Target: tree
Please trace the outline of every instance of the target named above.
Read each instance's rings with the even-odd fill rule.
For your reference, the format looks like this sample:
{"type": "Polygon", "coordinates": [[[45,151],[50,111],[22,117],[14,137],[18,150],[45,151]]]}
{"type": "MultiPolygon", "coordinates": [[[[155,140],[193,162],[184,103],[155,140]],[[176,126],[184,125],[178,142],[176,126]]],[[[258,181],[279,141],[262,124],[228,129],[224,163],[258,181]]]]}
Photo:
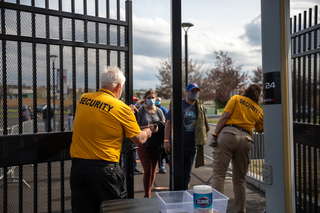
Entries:
{"type": "Polygon", "coordinates": [[[37,87],[37,98],[43,99],[47,97],[47,92],[45,88],[43,87],[37,87]]]}
{"type": "MultiPolygon", "coordinates": [[[[160,80],[160,85],[157,85],[156,88],[157,94],[161,97],[167,99],[171,98],[171,89],[172,85],[171,78],[171,59],[168,59],[160,61],[160,67],[157,67],[159,74],[155,76],[160,80]]],[[[205,77],[206,73],[204,72],[202,68],[202,64],[200,64],[196,61],[189,59],[188,62],[188,82],[192,82],[197,83],[201,90],[200,95],[200,100],[204,101],[209,99],[208,95],[206,92],[207,82],[205,81],[205,77]]],[[[185,66],[184,57],[182,60],[182,81],[183,93],[185,90],[185,66]]],[[[183,95],[184,97],[184,92],[183,95]]]]}
{"type": "Polygon", "coordinates": [[[262,75],[263,77],[262,68],[260,65],[259,67],[256,67],[258,68],[252,70],[253,72],[253,77],[251,77],[251,81],[254,83],[256,83],[260,85],[262,88],[263,84],[263,80],[262,75]]]}
{"type": "Polygon", "coordinates": [[[160,63],[160,67],[155,67],[158,69],[159,73],[160,74],[155,76],[160,80],[160,85],[156,85],[156,89],[158,96],[159,96],[165,99],[169,99],[171,96],[171,60],[169,59],[165,60],[161,60],[160,63]]]}
{"type": "Polygon", "coordinates": [[[212,99],[219,103],[224,107],[228,101],[230,97],[234,93],[239,93],[244,87],[247,83],[248,77],[248,73],[241,72],[242,65],[235,67],[231,57],[228,57],[227,52],[219,51],[221,52],[214,52],[216,60],[215,67],[207,72],[207,81],[209,81],[212,86],[211,87],[211,94],[212,99]]]}

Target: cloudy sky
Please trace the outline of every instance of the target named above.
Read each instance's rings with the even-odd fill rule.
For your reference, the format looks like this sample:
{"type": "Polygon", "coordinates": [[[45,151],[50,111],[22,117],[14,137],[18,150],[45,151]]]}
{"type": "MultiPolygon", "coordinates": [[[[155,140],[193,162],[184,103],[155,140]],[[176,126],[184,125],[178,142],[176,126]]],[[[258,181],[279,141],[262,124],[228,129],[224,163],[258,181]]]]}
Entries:
{"type": "MultiPolygon", "coordinates": [[[[251,73],[253,69],[261,65],[261,35],[260,0],[182,0],[182,22],[190,22],[195,25],[188,30],[188,48],[189,58],[203,65],[204,71],[214,67],[215,61],[214,52],[220,50],[228,53],[236,65],[243,65],[242,71],[251,73]]],[[[170,31],[171,0],[132,0],[133,14],[133,71],[134,89],[155,89],[159,82],[156,76],[160,65],[160,61],[170,59],[171,49],[170,31]]],[[[8,58],[12,77],[8,77],[10,84],[16,84],[17,68],[16,42],[7,42],[7,48],[9,54],[8,58]]],[[[43,67],[37,74],[38,85],[46,85],[45,47],[44,45],[37,45],[37,58],[38,67],[43,67]]],[[[320,3],[319,0],[291,0],[291,17],[311,8],[320,3]]],[[[84,88],[83,76],[84,72],[83,59],[83,49],[78,48],[76,61],[77,65],[77,87],[84,88]]],[[[72,79],[70,70],[72,70],[71,55],[71,48],[66,47],[64,51],[64,68],[67,74],[67,82],[70,86],[72,79]]],[[[22,35],[31,37],[31,15],[22,13],[22,35]]],[[[45,28],[44,15],[36,14],[36,36],[45,38],[45,28]]],[[[59,40],[59,23],[57,17],[50,17],[50,38],[59,40]]],[[[31,58],[22,60],[23,74],[23,84],[31,84],[32,80],[30,73],[29,66],[31,58]]],[[[63,34],[66,40],[71,40],[71,20],[64,20],[63,25],[63,34]]],[[[83,22],[76,21],[76,40],[83,41],[83,22]]],[[[99,0],[99,17],[106,17],[106,0],[99,0]]],[[[87,0],[87,14],[95,16],[95,5],[93,0],[87,0]]],[[[110,19],[116,19],[116,0],[110,0],[110,19]]],[[[76,13],[83,14],[83,0],[75,0],[75,7],[76,13]]],[[[91,22],[88,26],[88,38],[90,43],[95,43],[95,34],[89,33],[94,30],[91,22]]],[[[62,9],[67,12],[71,12],[71,0],[62,0],[62,9]]],[[[125,21],[125,0],[120,0],[120,19],[125,21]]],[[[24,44],[22,48],[22,55],[30,56],[31,44],[24,44]]],[[[14,24],[6,25],[7,33],[17,35],[17,30],[14,24]]],[[[58,10],[59,0],[49,0],[49,9],[58,10]]],[[[15,23],[16,19],[15,11],[9,10],[8,23],[15,23]]],[[[89,72],[89,88],[95,88],[95,75],[89,72]]],[[[89,57],[89,67],[94,73],[95,63],[95,57],[89,57]]],[[[59,51],[58,46],[52,45],[50,54],[58,55],[59,51]]],[[[35,0],[36,7],[45,7],[43,0],[35,0]]],[[[184,58],[184,32],[182,28],[182,55],[184,58]]],[[[21,4],[30,5],[32,0],[20,0],[21,4]]],[[[112,28],[111,42],[115,41],[115,28],[112,28]]],[[[106,56],[100,53],[101,62],[106,56]]],[[[15,4],[16,0],[4,0],[15,4]]],[[[106,42],[106,38],[101,37],[100,41],[106,42]]],[[[56,67],[59,68],[59,60],[56,60],[56,67]]],[[[105,34],[100,25],[101,35],[105,34]]],[[[103,62],[99,70],[103,70],[103,62]]],[[[320,13],[318,16],[320,24],[320,13]]]]}
{"type": "MultiPolygon", "coordinates": [[[[213,68],[215,63],[214,52],[221,50],[230,54],[236,65],[243,65],[242,71],[251,71],[258,66],[262,66],[261,51],[261,37],[260,0],[196,0],[182,0],[182,22],[190,22],[195,25],[188,32],[188,49],[189,57],[203,64],[205,69],[213,68]]],[[[170,58],[171,47],[170,34],[170,12],[171,0],[133,0],[133,23],[134,27],[133,31],[134,63],[134,89],[142,89],[154,88],[160,83],[155,75],[159,73],[156,68],[160,61],[170,58]]],[[[295,15],[317,4],[319,5],[319,0],[291,0],[291,16],[295,15]]],[[[182,31],[182,54],[184,57],[184,31],[182,31]]]]}

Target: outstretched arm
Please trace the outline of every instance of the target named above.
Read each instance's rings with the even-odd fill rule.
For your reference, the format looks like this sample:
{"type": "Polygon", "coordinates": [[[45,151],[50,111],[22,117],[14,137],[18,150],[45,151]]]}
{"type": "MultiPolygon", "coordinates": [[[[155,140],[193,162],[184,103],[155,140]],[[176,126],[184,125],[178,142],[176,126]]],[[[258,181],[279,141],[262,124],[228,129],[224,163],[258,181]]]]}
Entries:
{"type": "Polygon", "coordinates": [[[131,138],[132,141],[137,144],[140,145],[146,142],[147,139],[151,137],[152,133],[150,129],[151,128],[144,128],[146,129],[142,129],[142,131],[137,135],[131,138]]]}

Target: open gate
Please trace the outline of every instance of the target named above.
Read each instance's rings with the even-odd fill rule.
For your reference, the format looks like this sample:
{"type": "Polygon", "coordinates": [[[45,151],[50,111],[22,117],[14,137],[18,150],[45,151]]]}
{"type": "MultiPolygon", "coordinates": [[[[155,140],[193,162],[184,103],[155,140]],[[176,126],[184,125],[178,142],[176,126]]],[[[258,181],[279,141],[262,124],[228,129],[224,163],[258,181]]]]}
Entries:
{"type": "Polygon", "coordinates": [[[100,72],[107,66],[117,66],[124,71],[127,79],[125,87],[126,91],[126,103],[132,102],[132,1],[108,0],[42,0],[0,0],[0,7],[0,110],[0,212],[63,212],[71,210],[69,179],[71,165],[69,151],[72,135],[72,122],[78,100],[82,93],[86,92],[97,91],[100,85],[99,80],[100,72]],[[32,120],[24,121],[25,104],[32,109],[33,115],[32,120]],[[51,123],[49,118],[50,114],[54,114],[51,123]]]}

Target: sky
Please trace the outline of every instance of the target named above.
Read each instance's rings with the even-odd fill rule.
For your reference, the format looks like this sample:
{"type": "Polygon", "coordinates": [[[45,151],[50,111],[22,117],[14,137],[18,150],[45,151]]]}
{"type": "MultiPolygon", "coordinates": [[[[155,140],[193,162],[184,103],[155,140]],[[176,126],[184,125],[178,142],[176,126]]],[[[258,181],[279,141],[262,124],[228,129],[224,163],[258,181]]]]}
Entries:
{"type": "MultiPolygon", "coordinates": [[[[203,71],[213,68],[215,63],[214,52],[221,51],[228,52],[228,56],[232,58],[236,66],[243,65],[242,71],[252,73],[252,69],[262,66],[261,45],[261,20],[260,16],[261,10],[260,0],[196,0],[182,0],[182,22],[190,22],[195,25],[188,30],[188,58],[203,64],[203,71]]],[[[132,0],[133,14],[133,75],[134,89],[145,89],[154,88],[160,84],[156,76],[158,73],[157,67],[161,66],[159,61],[169,59],[171,50],[170,29],[171,0],[132,0]]],[[[320,0],[291,0],[290,4],[290,8],[291,17],[311,8],[320,3],[320,0]]],[[[182,28],[182,55],[184,58],[184,32],[182,28]]]]}
{"type": "MultiPolygon", "coordinates": [[[[232,58],[235,66],[242,65],[242,71],[252,74],[252,70],[262,65],[261,46],[261,35],[260,0],[181,0],[182,5],[181,18],[182,22],[190,22],[195,25],[188,30],[188,57],[202,65],[204,72],[215,67],[214,52],[219,51],[228,52],[228,56],[232,58]]],[[[156,88],[160,83],[157,77],[160,62],[171,58],[171,30],[170,26],[171,14],[171,0],[132,0],[133,20],[133,90],[156,88]]],[[[17,42],[7,42],[8,58],[9,62],[8,67],[12,76],[8,76],[9,84],[17,84],[17,42]]],[[[31,85],[32,79],[30,72],[31,55],[29,54],[32,49],[31,44],[22,44],[22,56],[26,56],[22,60],[23,77],[22,84],[31,85]]],[[[46,74],[45,45],[37,45],[37,65],[39,69],[37,75],[38,85],[46,85],[46,74]]],[[[291,17],[320,4],[320,0],[290,0],[291,17]]],[[[77,73],[76,77],[77,87],[84,88],[84,74],[83,49],[77,47],[76,52],[77,73]]],[[[71,86],[72,78],[71,47],[64,47],[64,68],[67,75],[67,84],[71,86]]],[[[22,13],[22,36],[31,36],[31,13],[22,13]]],[[[45,20],[44,15],[36,14],[36,37],[45,38],[45,20]]],[[[58,17],[50,17],[50,38],[59,40],[59,26],[58,17]]],[[[89,88],[95,88],[95,57],[89,57],[89,88]]],[[[64,19],[63,26],[63,35],[65,40],[71,40],[71,20],[64,19]]],[[[83,22],[76,20],[76,40],[83,43],[83,22]]],[[[110,19],[117,19],[116,6],[117,0],[110,0],[110,19]]],[[[95,43],[94,25],[92,21],[88,26],[88,39],[90,43],[95,43]]],[[[106,0],[98,0],[99,6],[99,17],[106,17],[106,0]]],[[[87,15],[95,16],[95,5],[93,0],[87,0],[87,15]]],[[[100,33],[100,38],[99,42],[106,43],[106,25],[99,25],[100,33]]],[[[83,14],[83,0],[75,0],[75,13],[83,14]]],[[[62,0],[62,11],[71,12],[71,0],[62,0]]],[[[120,0],[120,20],[125,20],[125,0],[120,0]]],[[[17,35],[16,24],[7,24],[6,33],[17,35]]],[[[49,0],[49,9],[58,10],[59,0],[49,0]]],[[[16,17],[14,12],[8,11],[8,23],[16,23],[16,17]]],[[[111,30],[111,45],[116,45],[116,29],[114,26],[111,30]]],[[[59,49],[57,45],[51,45],[50,55],[59,55],[59,49]]],[[[181,27],[182,57],[185,57],[184,42],[184,32],[181,27]]],[[[44,0],[35,0],[36,7],[45,8],[44,0]]],[[[20,0],[20,4],[31,5],[31,0],[20,0]]],[[[100,62],[105,61],[105,53],[100,53],[100,62]]],[[[111,52],[111,59],[117,59],[115,52],[111,52]]],[[[111,66],[117,66],[116,60],[111,60],[111,66]]],[[[100,63],[100,71],[104,69],[104,64],[100,63]]],[[[4,0],[8,2],[14,3],[18,0],[4,0]]],[[[59,60],[56,60],[56,68],[59,68],[59,60]]],[[[124,45],[122,37],[120,45],[124,45]]],[[[320,13],[318,16],[320,24],[320,13]]],[[[90,56],[95,54],[90,52],[90,56]]]]}

